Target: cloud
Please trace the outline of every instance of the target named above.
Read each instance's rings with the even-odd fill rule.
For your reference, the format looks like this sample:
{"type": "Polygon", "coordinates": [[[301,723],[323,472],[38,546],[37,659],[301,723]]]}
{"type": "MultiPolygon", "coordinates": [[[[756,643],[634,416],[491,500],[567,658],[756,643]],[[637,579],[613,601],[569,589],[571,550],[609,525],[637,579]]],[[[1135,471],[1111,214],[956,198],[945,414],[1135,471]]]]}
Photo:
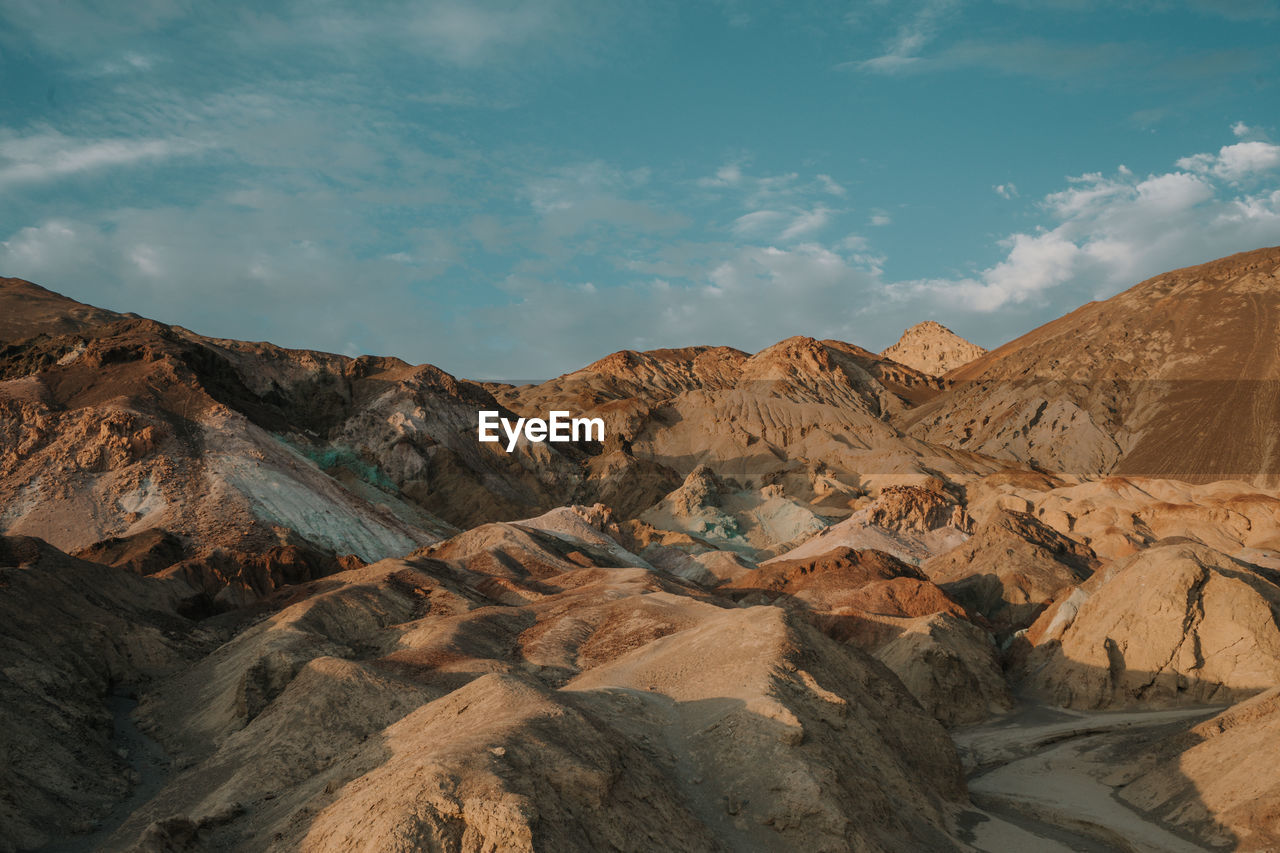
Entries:
{"type": "Polygon", "coordinates": [[[737,237],[775,239],[785,243],[820,232],[828,226],[837,212],[822,205],[818,205],[811,209],[791,208],[784,210],[764,209],[750,212],[735,219],[729,228],[737,237]]]}
{"type": "Polygon", "coordinates": [[[53,130],[45,129],[23,135],[7,132],[0,133],[0,187],[47,182],[71,176],[195,153],[205,146],[188,140],[178,139],[73,139],[53,130]]]}
{"type": "Polygon", "coordinates": [[[1177,160],[1179,170],[1140,177],[1121,165],[1113,176],[1091,173],[1068,179],[1068,188],[1047,195],[1039,205],[1057,224],[1029,233],[1016,233],[1002,241],[1005,258],[976,275],[954,279],[931,279],[888,284],[887,291],[896,300],[938,300],[956,310],[992,312],[1013,306],[1061,298],[1069,309],[1073,300],[1105,297],[1158,273],[1241,251],[1280,243],[1280,190],[1266,189],[1252,193],[1240,191],[1239,178],[1258,175],[1280,164],[1280,150],[1259,149],[1253,142],[1226,146],[1216,155],[1201,154],[1177,160]]]}
{"type": "Polygon", "coordinates": [[[825,228],[831,220],[832,210],[820,206],[808,211],[799,213],[781,233],[780,238],[785,241],[804,236],[808,236],[825,228]]]}
{"type": "Polygon", "coordinates": [[[819,174],[809,177],[796,172],[760,175],[748,173],[742,161],[738,161],[720,167],[714,175],[698,178],[694,184],[701,189],[719,191],[718,195],[731,198],[736,196],[744,207],[751,211],[783,207],[793,214],[799,213],[801,208],[824,196],[846,197],[847,189],[828,174],[819,174]]]}
{"type": "Polygon", "coordinates": [[[882,211],[875,211],[869,219],[870,226],[881,227],[886,226],[892,223],[892,219],[890,215],[882,211]]]}
{"type": "Polygon", "coordinates": [[[731,225],[732,232],[739,236],[756,236],[766,233],[773,233],[778,223],[786,217],[779,211],[765,209],[752,212],[739,217],[731,225]]]}
{"type": "Polygon", "coordinates": [[[1010,182],[1005,184],[1000,184],[993,186],[993,190],[1001,197],[1007,199],[1013,199],[1019,197],[1019,193],[1016,185],[1010,182]]]}
{"type": "Polygon", "coordinates": [[[825,191],[829,194],[842,197],[847,194],[847,190],[828,175],[824,174],[818,174],[817,180],[825,191]]]}
{"type": "Polygon", "coordinates": [[[490,58],[502,50],[539,40],[557,29],[557,20],[548,4],[528,2],[512,4],[509,8],[476,2],[438,2],[428,4],[408,22],[405,33],[410,39],[417,40],[427,52],[458,65],[472,65],[490,58]]]}
{"type": "MultiPolygon", "coordinates": [[[[1167,47],[1136,41],[1075,42],[1030,36],[1010,39],[960,39],[929,52],[891,53],[866,61],[840,64],[836,68],[888,75],[943,73],[974,69],[1054,81],[1071,87],[1111,85],[1120,73],[1131,83],[1181,87],[1191,80],[1234,77],[1245,74],[1264,74],[1275,67],[1273,55],[1243,47],[1226,50],[1179,51],[1171,55],[1167,47]]],[[[1136,122],[1148,124],[1166,114],[1167,110],[1143,110],[1134,114],[1136,122]]]]}
{"type": "Polygon", "coordinates": [[[740,163],[731,163],[720,167],[713,176],[698,179],[697,184],[703,187],[729,187],[738,185],[744,179],[740,163]]]}
{"type": "Polygon", "coordinates": [[[682,282],[659,278],[585,292],[563,281],[516,278],[503,285],[519,302],[485,309],[472,317],[478,328],[508,330],[491,351],[477,352],[472,376],[510,377],[515,356],[531,376],[547,376],[588,363],[604,353],[624,348],[642,349],[697,344],[723,344],[753,350],[796,334],[830,337],[849,337],[858,307],[879,288],[878,272],[839,252],[815,243],[803,243],[792,247],[744,246],[731,249],[708,266],[683,271],[690,278],[682,282]]]}
{"type": "MultiPolygon", "coordinates": [[[[1177,162],[1178,167],[1201,174],[1208,174],[1233,182],[1238,182],[1277,168],[1280,164],[1280,146],[1261,141],[1248,141],[1222,147],[1216,155],[1204,153],[1181,158],[1177,162]]],[[[1242,126],[1238,122],[1233,131],[1242,126]]]]}
{"type": "Polygon", "coordinates": [[[956,0],[924,0],[907,22],[901,25],[893,38],[887,43],[883,54],[860,62],[846,63],[843,67],[852,67],[863,71],[880,74],[893,74],[906,70],[920,61],[918,54],[921,49],[935,38],[944,17],[960,4],[956,0]]]}
{"type": "Polygon", "coordinates": [[[1202,13],[1220,16],[1229,20],[1242,21],[1275,20],[1280,17],[1280,4],[1272,0],[1189,0],[1190,7],[1202,13]]]}

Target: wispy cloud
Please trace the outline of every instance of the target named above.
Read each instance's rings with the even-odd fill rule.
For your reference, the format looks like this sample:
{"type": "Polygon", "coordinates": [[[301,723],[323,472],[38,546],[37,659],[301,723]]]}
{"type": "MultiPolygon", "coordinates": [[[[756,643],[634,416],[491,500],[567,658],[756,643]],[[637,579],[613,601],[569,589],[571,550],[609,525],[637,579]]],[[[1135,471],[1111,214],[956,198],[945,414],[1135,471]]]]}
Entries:
{"type": "Polygon", "coordinates": [[[935,39],[931,38],[904,42],[904,45],[920,45],[908,52],[890,52],[870,60],[840,64],[837,68],[887,75],[943,73],[964,69],[981,69],[1008,75],[1045,79],[1074,86],[1109,84],[1122,72],[1131,83],[1178,85],[1190,79],[1224,79],[1243,74],[1262,73],[1275,66],[1275,57],[1245,48],[1226,50],[1181,50],[1171,56],[1165,47],[1142,41],[1071,41],[1041,37],[1022,37],[1006,39],[961,39],[924,53],[922,47],[935,39]]]}
{"type": "Polygon", "coordinates": [[[146,162],[152,162],[195,153],[202,149],[204,145],[183,139],[74,139],[52,130],[46,129],[23,135],[10,132],[0,134],[0,186],[41,183],[77,175],[146,162]]]}
{"type": "Polygon", "coordinates": [[[847,63],[843,67],[884,74],[898,73],[911,67],[920,61],[920,51],[935,38],[945,17],[959,6],[958,0],[924,0],[885,46],[885,53],[866,60],[847,63]]]}

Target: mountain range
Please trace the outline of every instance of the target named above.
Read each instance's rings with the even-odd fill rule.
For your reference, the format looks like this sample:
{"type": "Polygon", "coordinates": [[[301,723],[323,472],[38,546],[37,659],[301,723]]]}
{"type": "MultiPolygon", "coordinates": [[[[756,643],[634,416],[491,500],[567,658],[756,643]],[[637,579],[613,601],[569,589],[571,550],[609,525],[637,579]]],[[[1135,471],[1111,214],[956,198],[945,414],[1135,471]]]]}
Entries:
{"type": "Polygon", "coordinates": [[[543,383],[474,382],[390,357],[344,356],[204,336],[177,326],[84,305],[27,281],[0,278],[0,811],[0,850],[743,850],[1274,849],[1280,841],[1280,493],[1280,248],[1265,248],[1158,276],[987,351],[926,320],[878,355],[846,341],[792,337],[752,354],[720,345],[618,353],[543,383]],[[605,441],[479,443],[478,411],[516,418],[562,410],[605,421],[605,441]]]}

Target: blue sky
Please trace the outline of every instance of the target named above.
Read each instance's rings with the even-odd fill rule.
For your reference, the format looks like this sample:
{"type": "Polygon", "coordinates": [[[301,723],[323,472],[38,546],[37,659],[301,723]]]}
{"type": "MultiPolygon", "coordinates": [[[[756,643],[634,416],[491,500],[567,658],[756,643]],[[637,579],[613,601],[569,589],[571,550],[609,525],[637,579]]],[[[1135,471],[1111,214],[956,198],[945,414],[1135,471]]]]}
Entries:
{"type": "Polygon", "coordinates": [[[209,334],[342,352],[390,354],[474,378],[542,378],[575,368],[617,349],[720,343],[754,351],[792,334],[835,337],[880,350],[913,322],[935,318],[976,342],[992,347],[1078,306],[1165,270],[1280,241],[1280,4],[1251,0],[1115,3],[1074,0],[871,2],[603,2],[592,0],[262,3],[0,1],[0,274],[24,277],[83,301],[153,317],[209,334]]]}

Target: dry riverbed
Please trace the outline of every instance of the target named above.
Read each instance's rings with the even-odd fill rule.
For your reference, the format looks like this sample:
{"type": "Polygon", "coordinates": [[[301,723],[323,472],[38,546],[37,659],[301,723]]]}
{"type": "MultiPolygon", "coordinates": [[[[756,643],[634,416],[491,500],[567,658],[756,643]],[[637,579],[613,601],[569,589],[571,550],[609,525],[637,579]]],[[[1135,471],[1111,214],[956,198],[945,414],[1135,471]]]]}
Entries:
{"type": "Polygon", "coordinates": [[[1040,707],[1025,707],[996,721],[956,731],[955,739],[968,773],[972,802],[982,810],[964,829],[970,843],[987,852],[1021,849],[1139,853],[1197,853],[1209,849],[1165,827],[1124,803],[1116,794],[1116,788],[1103,781],[1117,769],[1111,753],[1119,742],[1157,738],[1193,725],[1221,711],[1221,707],[1150,711],[1089,713],[1040,707]],[[1035,838],[1034,847],[1028,847],[1028,836],[1035,838]]]}

